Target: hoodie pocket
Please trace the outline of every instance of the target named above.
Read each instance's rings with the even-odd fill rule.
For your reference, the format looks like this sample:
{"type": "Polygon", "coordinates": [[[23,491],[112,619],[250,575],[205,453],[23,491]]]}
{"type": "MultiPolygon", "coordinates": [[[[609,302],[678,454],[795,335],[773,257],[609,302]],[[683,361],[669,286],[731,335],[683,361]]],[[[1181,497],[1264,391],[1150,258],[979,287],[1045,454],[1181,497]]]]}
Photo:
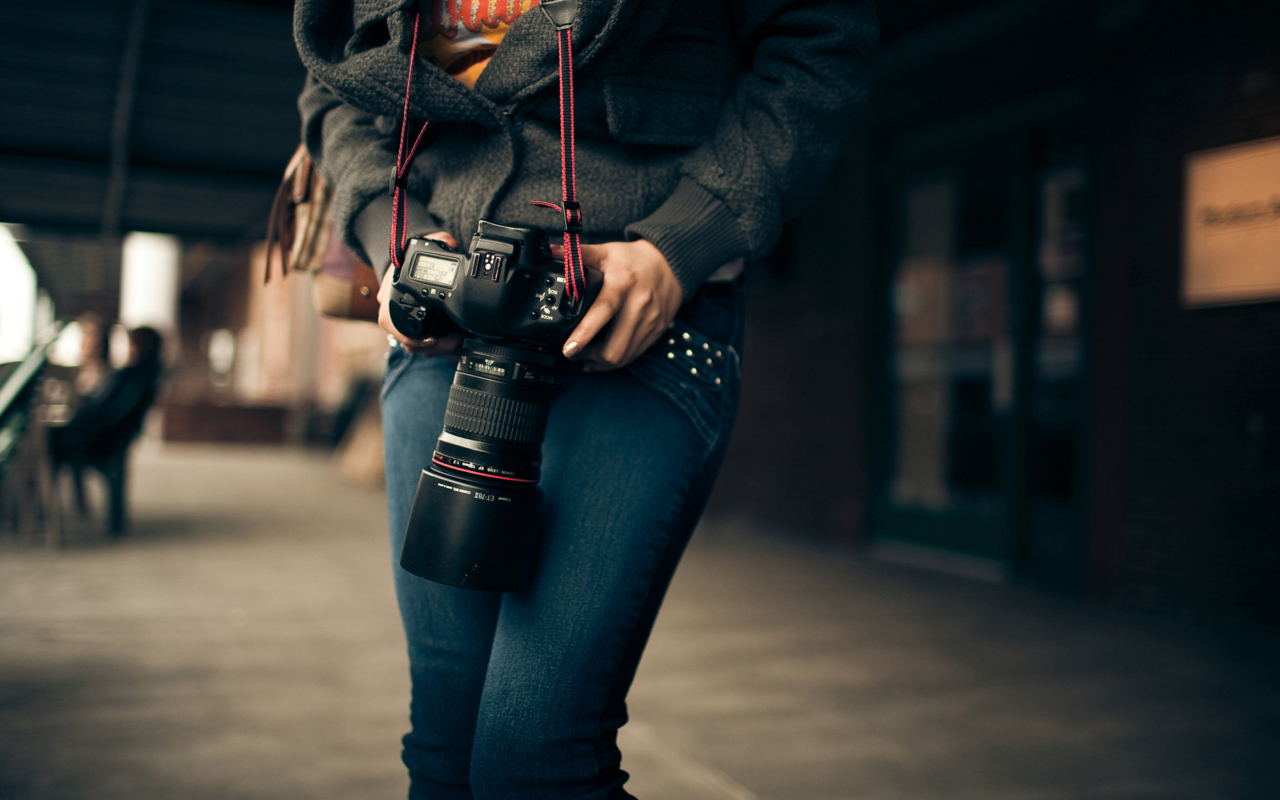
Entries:
{"type": "Polygon", "coordinates": [[[683,147],[694,147],[709,138],[715,130],[721,108],[721,95],[718,87],[648,76],[614,76],[606,79],[604,90],[609,131],[616,140],[626,143],[683,147]]]}

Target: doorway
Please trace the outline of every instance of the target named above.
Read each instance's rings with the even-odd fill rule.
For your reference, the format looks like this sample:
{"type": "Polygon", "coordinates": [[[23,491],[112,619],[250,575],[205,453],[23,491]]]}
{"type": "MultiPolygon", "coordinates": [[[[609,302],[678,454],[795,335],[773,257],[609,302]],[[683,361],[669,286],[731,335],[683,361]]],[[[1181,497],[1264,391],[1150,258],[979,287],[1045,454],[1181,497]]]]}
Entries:
{"type": "Polygon", "coordinates": [[[1085,567],[1083,479],[1085,423],[1089,174],[1081,137],[1038,125],[955,143],[898,148],[885,189],[895,199],[893,224],[886,226],[887,313],[883,317],[884,389],[873,429],[881,432],[875,455],[871,531],[878,548],[896,547],[963,560],[986,578],[1028,573],[1063,585],[1082,586],[1085,567]]]}

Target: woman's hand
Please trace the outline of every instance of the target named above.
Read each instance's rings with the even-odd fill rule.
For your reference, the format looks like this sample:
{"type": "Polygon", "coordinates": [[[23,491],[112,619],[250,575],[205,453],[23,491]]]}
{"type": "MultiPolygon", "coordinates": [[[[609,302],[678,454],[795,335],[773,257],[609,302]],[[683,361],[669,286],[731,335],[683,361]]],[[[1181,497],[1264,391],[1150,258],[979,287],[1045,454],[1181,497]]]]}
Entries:
{"type": "MultiPolygon", "coordinates": [[[[664,255],[648,241],[642,240],[581,246],[584,264],[604,272],[604,282],[597,298],[566,342],[563,351],[566,357],[577,357],[586,362],[584,371],[601,371],[619,368],[633,361],[666,331],[683,301],[683,291],[664,255]],[[611,327],[599,341],[594,341],[603,328],[612,321],[611,327]]],[[[559,257],[563,255],[561,246],[553,246],[553,253],[559,257]]]]}
{"type": "MultiPolygon", "coordinates": [[[[454,351],[460,346],[464,335],[461,331],[456,331],[445,336],[437,338],[433,337],[417,340],[406,337],[396,329],[390,318],[389,307],[394,268],[390,266],[384,275],[377,297],[380,305],[378,319],[380,326],[412,353],[429,356],[442,354],[454,351]]],[[[458,243],[453,236],[445,232],[436,232],[424,237],[442,241],[453,249],[458,249],[458,243]]]]}

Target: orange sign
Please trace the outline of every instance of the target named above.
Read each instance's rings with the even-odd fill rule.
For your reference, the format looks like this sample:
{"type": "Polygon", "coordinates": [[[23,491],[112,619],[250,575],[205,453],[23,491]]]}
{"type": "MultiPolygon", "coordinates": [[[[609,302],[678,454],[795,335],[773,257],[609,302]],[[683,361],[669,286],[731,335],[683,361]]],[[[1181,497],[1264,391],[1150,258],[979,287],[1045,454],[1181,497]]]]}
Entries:
{"type": "Polygon", "coordinates": [[[1280,137],[1192,154],[1186,160],[1186,191],[1184,217],[1183,302],[1188,306],[1226,305],[1280,299],[1280,137]]]}

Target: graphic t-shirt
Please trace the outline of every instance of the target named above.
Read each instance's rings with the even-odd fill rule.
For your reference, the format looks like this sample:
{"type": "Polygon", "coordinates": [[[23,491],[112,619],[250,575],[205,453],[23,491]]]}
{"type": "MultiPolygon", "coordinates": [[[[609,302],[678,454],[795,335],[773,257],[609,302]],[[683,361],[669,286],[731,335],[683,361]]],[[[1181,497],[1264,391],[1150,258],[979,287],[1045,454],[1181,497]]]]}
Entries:
{"type": "Polygon", "coordinates": [[[429,58],[448,73],[469,87],[473,87],[511,25],[525,13],[537,5],[540,0],[430,0],[430,19],[423,32],[427,38],[425,43],[429,58]]]}

